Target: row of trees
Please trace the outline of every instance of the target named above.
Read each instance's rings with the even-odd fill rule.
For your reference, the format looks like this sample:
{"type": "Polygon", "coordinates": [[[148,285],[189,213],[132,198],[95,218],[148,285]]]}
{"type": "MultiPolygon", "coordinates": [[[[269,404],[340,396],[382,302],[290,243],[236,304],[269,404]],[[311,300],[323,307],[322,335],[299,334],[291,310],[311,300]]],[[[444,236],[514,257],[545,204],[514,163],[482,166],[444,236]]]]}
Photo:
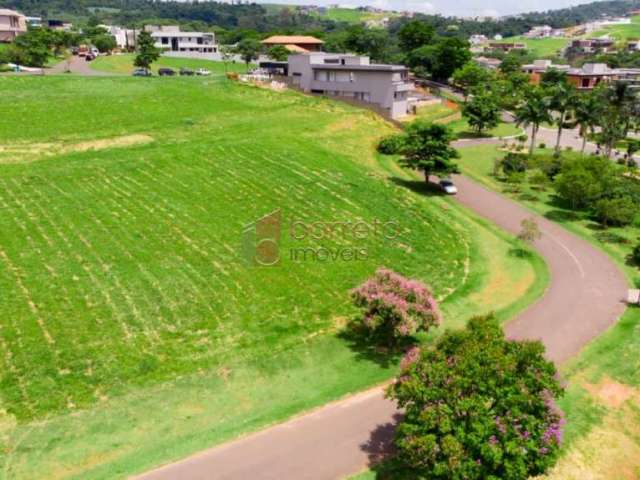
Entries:
{"type": "Polygon", "coordinates": [[[71,31],[54,30],[46,28],[30,28],[26,33],[19,36],[7,48],[0,51],[0,63],[12,63],[34,67],[44,67],[51,56],[60,57],[66,54],[69,48],[85,43],[95,46],[101,52],[109,52],[117,46],[114,37],[108,33],[106,29],[95,24],[90,23],[84,28],[82,33],[71,31]]]}
{"type": "Polygon", "coordinates": [[[0,51],[0,64],[5,63],[14,63],[20,65],[25,65],[35,67],[44,67],[52,55],[58,56],[63,54],[68,48],[78,43],[79,39],[77,35],[69,32],[52,30],[44,28],[34,28],[29,30],[24,34],[19,36],[6,48],[0,51]]]}
{"type": "Polygon", "coordinates": [[[363,310],[356,328],[365,331],[368,339],[392,349],[405,348],[407,352],[401,362],[401,374],[387,392],[388,397],[396,401],[405,413],[397,428],[395,438],[395,455],[384,463],[383,470],[390,478],[407,480],[416,478],[477,480],[491,478],[518,480],[543,473],[556,462],[561,443],[563,416],[554,401],[563,394],[554,365],[544,358],[544,348],[540,342],[508,341],[498,323],[492,316],[473,318],[463,330],[445,332],[434,344],[424,347],[417,346],[415,336],[419,331],[426,332],[440,324],[441,318],[437,302],[429,288],[420,281],[409,279],[387,269],[379,269],[373,277],[351,292],[355,305],[363,310]]]}

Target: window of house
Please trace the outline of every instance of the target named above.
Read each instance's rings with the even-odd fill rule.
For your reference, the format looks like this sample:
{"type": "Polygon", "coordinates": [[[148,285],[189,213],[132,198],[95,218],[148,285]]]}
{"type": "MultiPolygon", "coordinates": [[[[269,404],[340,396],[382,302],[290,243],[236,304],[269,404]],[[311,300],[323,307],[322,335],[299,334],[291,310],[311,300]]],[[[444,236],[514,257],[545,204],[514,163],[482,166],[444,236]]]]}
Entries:
{"type": "Polygon", "coordinates": [[[203,39],[204,38],[201,37],[197,38],[197,44],[201,45],[202,43],[203,45],[203,39]]]}
{"type": "Polygon", "coordinates": [[[162,37],[161,39],[161,43],[166,45],[167,44],[169,43],[169,39],[166,37],[162,37]]]}
{"type": "Polygon", "coordinates": [[[581,86],[584,88],[588,88],[590,83],[590,80],[588,78],[584,78],[583,77],[581,86]]]}

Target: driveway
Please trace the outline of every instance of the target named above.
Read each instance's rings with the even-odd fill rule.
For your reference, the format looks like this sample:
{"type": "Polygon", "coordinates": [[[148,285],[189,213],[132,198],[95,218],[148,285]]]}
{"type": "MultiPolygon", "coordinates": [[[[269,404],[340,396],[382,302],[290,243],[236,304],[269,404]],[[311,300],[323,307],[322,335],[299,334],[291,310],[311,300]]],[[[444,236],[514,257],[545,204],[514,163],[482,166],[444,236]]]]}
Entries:
{"type": "MultiPolygon", "coordinates": [[[[69,69],[70,73],[87,76],[108,76],[113,74],[92,69],[90,65],[91,62],[87,62],[83,57],[75,56],[76,55],[70,57],[69,69]]],[[[63,74],[67,72],[67,61],[62,61],[51,68],[45,70],[46,74],[63,74]]]]}
{"type": "MultiPolygon", "coordinates": [[[[139,477],[148,480],[175,479],[258,480],[332,480],[356,473],[378,457],[391,437],[398,413],[393,403],[384,399],[382,388],[378,388],[326,406],[314,412],[230,443],[216,447],[179,462],[158,469],[139,477]]],[[[614,324],[623,312],[627,284],[621,272],[602,252],[548,220],[532,214],[519,205],[463,176],[454,179],[459,187],[458,201],[512,234],[518,234],[523,219],[535,216],[543,235],[534,246],[546,260],[551,274],[551,286],[538,302],[504,327],[509,338],[538,339],[544,342],[549,358],[560,363],[578,353],[583,346],[614,324]]]]}

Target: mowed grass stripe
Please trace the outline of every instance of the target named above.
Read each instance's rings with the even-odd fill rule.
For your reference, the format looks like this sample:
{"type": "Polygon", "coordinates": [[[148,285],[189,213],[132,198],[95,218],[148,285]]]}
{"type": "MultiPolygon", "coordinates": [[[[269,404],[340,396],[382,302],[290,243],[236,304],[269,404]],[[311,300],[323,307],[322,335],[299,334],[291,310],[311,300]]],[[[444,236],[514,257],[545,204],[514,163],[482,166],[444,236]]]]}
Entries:
{"type": "MultiPolygon", "coordinates": [[[[134,313],[134,317],[138,322],[138,328],[147,338],[150,344],[158,343],[159,339],[158,335],[154,328],[150,327],[148,319],[158,318],[160,313],[159,305],[170,305],[170,302],[156,286],[158,282],[156,277],[147,270],[141,263],[134,262],[146,287],[143,291],[148,293],[140,298],[145,301],[144,315],[139,311],[142,307],[139,302],[132,299],[128,286],[122,287],[122,297],[129,308],[134,313]]],[[[134,261],[133,255],[127,250],[127,246],[119,239],[130,237],[132,231],[122,228],[119,223],[114,224],[120,231],[114,235],[114,228],[108,229],[92,209],[87,211],[92,221],[97,225],[101,232],[98,238],[108,238],[116,248],[112,251],[121,251],[130,261],[134,261]]],[[[73,190],[89,193],[86,188],[91,186],[85,183],[84,188],[79,185],[69,185],[73,190]]],[[[94,195],[98,209],[104,196],[94,195]]],[[[111,268],[106,264],[101,264],[102,269],[110,273],[111,268]]],[[[120,282],[114,273],[114,281],[118,287],[120,282]]],[[[59,190],[60,194],[70,198],[66,192],[59,190]]],[[[86,239],[83,243],[87,244],[86,239]]]]}

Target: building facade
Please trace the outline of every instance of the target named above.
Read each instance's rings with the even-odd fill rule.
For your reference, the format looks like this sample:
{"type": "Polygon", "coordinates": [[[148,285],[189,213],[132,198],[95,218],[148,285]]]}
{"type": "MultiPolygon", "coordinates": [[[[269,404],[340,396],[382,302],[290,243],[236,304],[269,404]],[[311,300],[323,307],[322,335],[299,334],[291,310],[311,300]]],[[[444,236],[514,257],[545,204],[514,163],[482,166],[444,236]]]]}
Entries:
{"type": "Polygon", "coordinates": [[[390,117],[395,119],[407,115],[408,109],[408,95],[414,88],[408,77],[409,73],[406,67],[398,65],[371,64],[368,57],[346,54],[329,54],[320,52],[314,53],[291,55],[288,60],[288,76],[291,83],[295,86],[306,92],[342,97],[372,104],[385,111],[390,117]]]}
{"type": "Polygon", "coordinates": [[[586,64],[581,68],[576,68],[570,69],[567,73],[567,78],[570,84],[574,85],[579,90],[591,90],[603,83],[607,83],[619,81],[627,82],[636,85],[640,82],[640,69],[630,68],[620,68],[614,69],[605,64],[592,64],[586,64]]]}
{"type": "Polygon", "coordinates": [[[156,47],[173,56],[196,57],[206,58],[212,54],[218,54],[218,46],[215,41],[215,37],[214,33],[202,32],[185,32],[181,31],[179,26],[145,26],[145,30],[150,32],[156,47]]]}
{"type": "Polygon", "coordinates": [[[0,42],[11,42],[19,35],[27,31],[27,24],[25,16],[15,11],[7,9],[0,9],[0,42]]]}

